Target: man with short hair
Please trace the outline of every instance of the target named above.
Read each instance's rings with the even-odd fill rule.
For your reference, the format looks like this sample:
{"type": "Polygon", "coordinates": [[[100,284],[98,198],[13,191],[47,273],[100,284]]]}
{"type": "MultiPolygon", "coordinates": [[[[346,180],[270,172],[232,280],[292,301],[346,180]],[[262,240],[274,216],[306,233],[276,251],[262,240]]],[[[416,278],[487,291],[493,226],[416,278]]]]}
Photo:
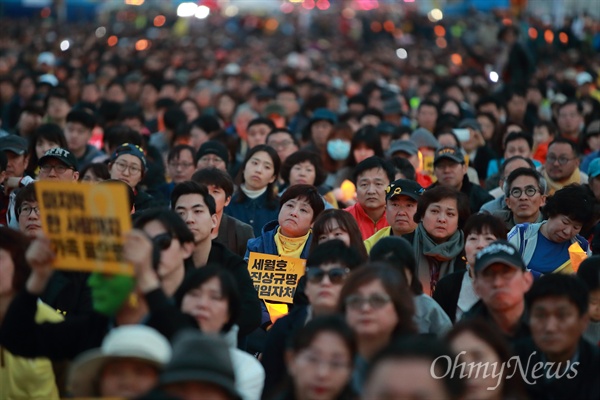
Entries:
{"type": "Polygon", "coordinates": [[[547,183],[540,173],[530,168],[519,168],[510,173],[504,184],[505,194],[505,200],[509,210],[498,210],[492,213],[503,221],[508,232],[516,225],[523,223],[538,223],[543,221],[544,217],[540,209],[545,204],[547,187],[547,183]]]}
{"type": "Polygon", "coordinates": [[[355,218],[358,224],[363,240],[367,239],[381,229],[385,228],[388,224],[386,217],[386,211],[385,190],[394,179],[395,174],[394,169],[389,163],[376,156],[372,156],[362,161],[355,167],[353,179],[356,186],[357,196],[357,203],[345,209],[348,212],[355,218]]]}
{"type": "Polygon", "coordinates": [[[437,104],[432,101],[428,100],[422,100],[417,109],[416,120],[418,127],[423,128],[431,132],[435,131],[438,115],[438,108],[437,104]]]}
{"type": "Polygon", "coordinates": [[[234,184],[230,176],[224,171],[214,168],[207,168],[196,171],[190,179],[208,187],[209,192],[214,199],[216,207],[217,223],[212,232],[212,236],[213,240],[222,244],[241,257],[244,257],[247,247],[248,240],[254,238],[254,232],[252,226],[228,215],[223,213],[224,207],[228,205],[233,194],[234,184]]]}
{"type": "Polygon", "coordinates": [[[195,245],[192,255],[193,264],[197,269],[209,264],[217,264],[231,272],[238,286],[242,300],[242,309],[240,318],[237,322],[240,328],[239,335],[243,337],[259,327],[261,319],[261,304],[248,272],[246,263],[243,258],[235,254],[220,243],[212,240],[211,232],[217,225],[217,218],[215,201],[208,191],[207,187],[196,182],[188,181],[176,185],[171,196],[171,208],[184,220],[194,236],[195,245]]]}
{"type": "Polygon", "coordinates": [[[366,240],[364,242],[367,252],[382,238],[389,236],[400,236],[409,234],[415,231],[417,224],[413,219],[417,209],[417,204],[420,197],[424,190],[417,182],[405,179],[398,179],[390,184],[386,189],[386,218],[389,226],[382,229],[366,240]]]}
{"type": "Polygon", "coordinates": [[[558,109],[557,124],[560,136],[576,144],[579,144],[580,136],[584,124],[583,107],[576,99],[569,99],[559,106],[558,109]]]}
{"type": "Polygon", "coordinates": [[[516,156],[520,156],[529,159],[531,159],[536,168],[542,165],[539,161],[532,159],[532,153],[533,139],[531,135],[523,132],[511,132],[505,137],[503,144],[504,149],[503,158],[498,160],[493,160],[488,164],[487,173],[488,178],[485,183],[489,184],[492,179],[497,176],[497,174],[503,161],[516,156]]]}
{"type": "Polygon", "coordinates": [[[38,177],[39,180],[46,180],[70,182],[77,181],[79,177],[79,173],[77,170],[77,161],[73,153],[65,149],[57,147],[49,150],[39,159],[38,164],[40,171],[38,177]]]}
{"type": "Polygon", "coordinates": [[[191,180],[192,175],[196,169],[195,159],[194,161],[195,152],[194,148],[188,145],[177,145],[170,149],[167,156],[167,171],[171,182],[162,184],[159,189],[164,198],[168,200],[175,185],[182,182],[191,180]]]}
{"type": "Polygon", "coordinates": [[[95,125],[95,117],[88,112],[83,110],[73,110],[67,114],[64,133],[67,141],[68,148],[75,156],[80,169],[85,168],[95,158],[103,153],[92,145],[88,144],[92,136],[92,132],[95,125]]]}
{"type": "Polygon", "coordinates": [[[477,254],[474,269],[473,287],[480,300],[468,311],[464,314],[463,319],[481,318],[496,328],[513,344],[518,340],[529,336],[529,330],[525,314],[525,304],[524,295],[529,289],[533,281],[533,277],[527,269],[517,249],[511,244],[504,240],[496,240],[477,254]]]}
{"type": "Polygon", "coordinates": [[[275,128],[275,125],[269,118],[259,117],[252,120],[248,123],[247,130],[247,136],[248,150],[256,146],[256,145],[265,144],[267,135],[275,128]]]}
{"type": "Polygon", "coordinates": [[[266,144],[276,150],[282,164],[283,164],[288,156],[294,153],[299,150],[299,147],[296,139],[290,130],[283,128],[276,128],[267,135],[266,144]]]}
{"type": "Polygon", "coordinates": [[[600,349],[584,339],[583,335],[589,323],[588,304],[588,291],[584,282],[577,276],[561,274],[552,274],[543,276],[534,282],[530,290],[526,295],[526,308],[532,337],[517,346],[517,352],[523,365],[543,365],[537,372],[534,367],[526,369],[527,392],[531,399],[596,399],[600,398],[600,349]]]}
{"type": "Polygon", "coordinates": [[[434,158],[434,173],[438,181],[431,185],[428,189],[439,186],[438,185],[450,187],[460,191],[468,196],[471,213],[477,213],[484,204],[494,198],[481,187],[470,182],[467,175],[467,167],[464,153],[459,148],[447,146],[437,149],[434,158]]]}
{"type": "Polygon", "coordinates": [[[8,193],[8,200],[6,216],[6,222],[8,226],[16,229],[18,225],[16,218],[14,206],[15,198],[18,189],[34,181],[34,179],[24,174],[29,162],[28,143],[26,139],[16,135],[11,135],[0,137],[0,151],[4,153],[7,159],[7,163],[3,180],[5,193],[8,193]]]}
{"type": "Polygon", "coordinates": [[[549,187],[548,195],[552,196],[555,192],[572,183],[584,184],[588,183],[588,175],[579,170],[580,159],[576,145],[568,139],[562,138],[558,138],[551,142],[549,146],[545,164],[542,171],[543,176],[547,180],[549,187]]]}
{"type": "Polygon", "coordinates": [[[531,159],[520,156],[515,156],[505,160],[502,164],[500,169],[498,187],[487,192],[494,197],[494,199],[486,203],[481,207],[480,211],[483,211],[491,213],[498,210],[508,209],[505,199],[504,190],[504,184],[506,179],[510,173],[518,168],[529,168],[535,171],[535,165],[531,159]]]}

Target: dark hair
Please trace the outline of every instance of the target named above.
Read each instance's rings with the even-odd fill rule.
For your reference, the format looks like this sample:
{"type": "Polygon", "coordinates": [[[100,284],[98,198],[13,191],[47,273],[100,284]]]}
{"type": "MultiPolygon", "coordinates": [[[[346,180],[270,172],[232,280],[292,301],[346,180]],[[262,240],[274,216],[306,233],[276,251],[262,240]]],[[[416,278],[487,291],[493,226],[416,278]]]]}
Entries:
{"type": "Polygon", "coordinates": [[[253,119],[248,123],[247,128],[248,129],[253,126],[256,125],[267,125],[270,129],[271,130],[275,128],[275,125],[271,119],[263,117],[258,117],[253,119]]]}
{"type": "Polygon", "coordinates": [[[216,206],[214,198],[210,194],[207,187],[204,185],[194,181],[186,181],[175,185],[171,195],[171,209],[175,211],[176,204],[179,198],[184,195],[195,194],[199,195],[203,197],[204,202],[208,209],[210,214],[213,215],[216,213],[216,206]]]}
{"type": "Polygon", "coordinates": [[[14,269],[11,288],[12,287],[15,294],[23,290],[31,271],[25,257],[26,251],[30,243],[30,239],[22,233],[16,230],[4,226],[0,226],[0,249],[7,251],[10,255],[14,265],[14,269]]]}
{"type": "Polygon", "coordinates": [[[351,361],[353,364],[357,348],[355,333],[348,325],[342,316],[338,315],[331,315],[316,317],[312,319],[302,328],[295,333],[287,343],[287,348],[297,353],[308,348],[318,335],[324,332],[329,332],[334,333],[341,337],[350,353],[351,353],[351,361]]]}
{"type": "Polygon", "coordinates": [[[138,119],[143,125],[145,122],[145,118],[141,107],[136,105],[123,105],[118,113],[117,120],[121,122],[128,119],[138,119]]]}
{"type": "Polygon", "coordinates": [[[283,128],[275,127],[269,133],[266,137],[266,143],[268,143],[268,141],[269,137],[273,135],[278,133],[282,133],[286,134],[290,136],[290,138],[296,146],[299,146],[298,142],[296,138],[292,132],[288,129],[287,128],[283,128]]]}
{"type": "Polygon", "coordinates": [[[394,181],[395,175],[395,171],[393,166],[387,161],[377,156],[372,156],[362,161],[354,168],[353,175],[353,181],[356,185],[360,175],[369,170],[374,169],[380,169],[384,171],[389,181],[388,184],[394,181]]]}
{"type": "Polygon", "coordinates": [[[589,223],[592,218],[594,202],[585,186],[577,184],[570,184],[555,192],[554,195],[547,198],[545,206],[542,208],[542,212],[550,219],[558,215],[564,215],[575,221],[579,222],[585,225],[589,223]]]}
{"type": "Polygon", "coordinates": [[[194,127],[197,127],[205,131],[207,135],[208,135],[221,129],[218,119],[214,116],[210,115],[202,115],[190,122],[188,129],[189,130],[194,127]]]}
{"type": "Polygon", "coordinates": [[[423,294],[423,290],[422,285],[418,277],[418,269],[412,246],[405,238],[393,236],[389,236],[381,239],[374,245],[369,254],[369,261],[374,262],[382,262],[387,263],[391,266],[398,269],[403,275],[405,270],[411,274],[411,281],[407,282],[413,294],[418,295],[423,294]]]}
{"type": "Polygon", "coordinates": [[[357,292],[360,287],[367,285],[374,281],[379,281],[390,298],[398,318],[398,323],[394,330],[393,335],[411,334],[416,333],[416,329],[413,318],[415,312],[414,303],[411,292],[404,277],[397,269],[393,268],[386,264],[376,263],[370,263],[362,267],[355,270],[348,275],[340,293],[339,308],[342,313],[346,314],[346,299],[351,295],[357,292]]]}
{"type": "Polygon", "coordinates": [[[419,200],[417,206],[417,210],[414,216],[414,221],[420,223],[428,207],[433,203],[439,202],[444,199],[455,199],[457,203],[457,209],[459,218],[458,225],[458,229],[462,229],[466,221],[470,215],[469,200],[467,196],[453,188],[442,186],[436,186],[434,188],[424,191],[419,200]]]}
{"type": "Polygon", "coordinates": [[[456,400],[462,398],[465,391],[465,385],[458,374],[452,374],[444,373],[452,368],[452,362],[455,358],[454,353],[451,349],[448,344],[434,337],[420,335],[416,336],[403,338],[396,340],[381,350],[374,356],[369,364],[366,374],[365,380],[366,384],[380,365],[386,362],[392,362],[400,360],[405,360],[409,362],[416,359],[425,360],[433,366],[434,360],[438,371],[435,376],[443,376],[442,382],[446,392],[447,399],[456,400]]]}
{"type": "Polygon", "coordinates": [[[594,256],[586,258],[580,265],[577,271],[577,276],[581,278],[583,282],[587,285],[589,291],[595,291],[600,289],[600,255],[594,255],[594,256]]]}
{"type": "Polygon", "coordinates": [[[332,231],[332,226],[331,221],[335,220],[340,228],[348,234],[350,238],[350,247],[356,249],[360,255],[361,262],[367,260],[368,256],[357,222],[352,216],[351,214],[343,210],[335,209],[329,209],[323,211],[313,224],[312,233],[311,251],[317,247],[319,243],[319,236],[328,231],[332,231]]]}
{"type": "Polygon", "coordinates": [[[507,231],[503,222],[497,217],[485,212],[482,212],[471,215],[467,220],[462,229],[464,234],[465,242],[469,234],[484,234],[488,232],[495,236],[498,239],[506,240],[507,235],[507,231]]]}
{"type": "Polygon", "coordinates": [[[358,120],[359,118],[359,120],[366,116],[373,115],[371,116],[376,116],[380,121],[384,121],[384,116],[383,112],[376,108],[368,107],[359,115],[358,120]]]}
{"type": "Polygon", "coordinates": [[[526,141],[528,145],[530,150],[532,150],[533,144],[533,138],[531,134],[524,132],[511,132],[505,137],[503,145],[505,149],[507,145],[507,144],[513,141],[517,140],[522,139],[526,141]]]}
{"type": "Polygon", "coordinates": [[[395,173],[401,173],[406,179],[416,181],[416,172],[414,167],[407,158],[399,157],[393,157],[388,161],[395,167],[395,173]]]}
{"type": "Polygon", "coordinates": [[[587,287],[583,281],[577,275],[557,274],[547,274],[534,281],[533,285],[525,295],[526,311],[530,313],[532,307],[536,300],[547,297],[565,297],[577,307],[580,316],[584,315],[587,311],[589,305],[588,300],[589,292],[587,287]]]}
{"type": "Polygon", "coordinates": [[[292,93],[297,99],[299,96],[297,91],[294,87],[290,86],[281,86],[277,88],[276,93],[276,94],[287,93],[292,93]]]}
{"type": "Polygon", "coordinates": [[[544,121],[542,120],[537,122],[534,126],[534,128],[543,127],[545,127],[548,131],[551,136],[555,137],[558,133],[558,129],[556,125],[550,121],[544,121]]]}
{"type": "Polygon", "coordinates": [[[72,110],[67,114],[66,119],[66,123],[72,122],[79,123],[89,130],[91,131],[94,127],[96,123],[96,118],[89,112],[82,110],[72,110]]]}
{"type": "Polygon", "coordinates": [[[281,196],[279,210],[289,201],[296,198],[305,199],[309,204],[313,212],[312,223],[323,211],[325,206],[323,198],[320,195],[316,187],[312,185],[299,184],[288,187],[281,196]]]}
{"type": "Polygon", "coordinates": [[[522,160],[528,163],[531,169],[535,170],[536,169],[535,165],[531,159],[523,157],[523,156],[518,155],[509,158],[503,161],[500,167],[500,176],[502,177],[504,174],[507,165],[512,162],[516,160],[522,160]]]}
{"type": "Polygon", "coordinates": [[[487,96],[483,96],[476,102],[475,107],[476,110],[479,111],[481,107],[487,104],[493,104],[499,109],[503,108],[503,107],[500,101],[496,96],[489,95],[487,96]]]}
{"type": "Polygon", "coordinates": [[[523,390],[523,384],[519,374],[514,373],[517,366],[511,367],[510,360],[513,354],[504,337],[500,334],[498,330],[493,329],[490,324],[481,319],[471,319],[457,322],[447,334],[444,341],[449,344],[463,333],[470,333],[491,347],[500,361],[501,365],[507,365],[507,369],[503,371],[502,379],[503,383],[501,398],[521,399],[525,398],[523,390]],[[510,379],[506,378],[510,375],[510,379]]]}
{"type": "MultiPolygon", "coordinates": [[[[172,147],[168,153],[167,160],[169,162],[175,159],[175,158],[179,158],[182,152],[186,150],[190,152],[192,159],[194,159],[196,153],[195,149],[191,146],[183,144],[181,144],[173,147],[172,147]]],[[[194,165],[196,164],[195,162],[194,165]]]]}
{"type": "Polygon", "coordinates": [[[223,189],[227,198],[232,196],[234,189],[234,185],[233,181],[227,172],[221,170],[216,168],[207,168],[198,170],[192,175],[191,180],[200,184],[206,185],[207,186],[212,185],[219,188],[223,189]]]}
{"type": "Polygon", "coordinates": [[[187,275],[174,296],[177,305],[181,307],[184,296],[189,292],[199,287],[214,277],[218,278],[220,283],[222,296],[227,299],[228,305],[229,318],[223,327],[221,332],[228,332],[237,321],[241,314],[241,303],[242,301],[237,284],[231,272],[217,264],[208,264],[200,268],[195,268],[187,275]]]}
{"type": "MultiPolygon", "coordinates": [[[[281,161],[275,149],[267,145],[261,144],[262,145],[257,145],[250,149],[248,151],[245,158],[240,167],[237,180],[240,185],[244,183],[244,171],[247,164],[252,156],[259,152],[267,152],[273,163],[273,173],[275,177],[278,177],[281,165],[281,161]]],[[[267,199],[267,207],[271,209],[276,208],[277,202],[276,203],[277,196],[274,190],[277,178],[273,182],[268,184],[266,189],[267,199]]],[[[237,192],[238,196],[238,202],[243,203],[247,197],[241,189],[240,187],[237,192]]]]}
{"type": "Polygon", "coordinates": [[[194,243],[194,236],[183,219],[173,211],[165,208],[152,208],[136,214],[133,221],[134,228],[140,229],[148,223],[152,221],[157,221],[161,223],[168,232],[178,239],[180,243],[194,243]]]}
{"type": "Polygon", "coordinates": [[[346,246],[345,243],[337,239],[333,239],[317,245],[313,249],[311,245],[311,252],[305,264],[310,267],[332,263],[339,263],[352,270],[358,267],[361,263],[361,258],[357,250],[351,247],[346,246]]]}
{"type": "Polygon", "coordinates": [[[548,152],[550,148],[550,147],[554,145],[555,144],[566,144],[570,146],[575,156],[579,156],[579,151],[576,144],[571,141],[568,139],[561,137],[556,137],[548,146],[548,152]]]}
{"type": "Polygon", "coordinates": [[[2,172],[6,171],[7,167],[8,160],[6,155],[4,151],[0,151],[0,172],[2,172]]]}
{"type": "Polygon", "coordinates": [[[325,180],[327,176],[323,168],[321,161],[321,157],[316,153],[310,151],[300,150],[288,156],[282,165],[280,175],[283,180],[288,184],[290,183],[289,179],[291,170],[295,165],[305,162],[312,164],[315,170],[315,179],[313,185],[316,186],[320,186],[325,180]]]}
{"type": "Polygon", "coordinates": [[[36,146],[40,139],[55,143],[61,148],[65,149],[68,147],[64,133],[62,129],[59,125],[52,123],[45,123],[37,127],[29,138],[29,144],[28,149],[29,159],[26,171],[31,172],[35,171],[38,165],[39,158],[37,157],[36,146]]]}
{"type": "Polygon", "coordinates": [[[577,111],[580,115],[583,114],[583,106],[581,102],[574,98],[568,98],[564,103],[560,104],[559,105],[557,109],[557,114],[559,114],[562,108],[566,106],[573,105],[575,105],[577,111]]]}
{"type": "Polygon", "coordinates": [[[79,176],[79,181],[83,180],[84,176],[89,169],[92,173],[103,181],[110,180],[110,172],[107,164],[103,163],[90,163],[81,170],[79,176]]]}
{"type": "Polygon", "coordinates": [[[36,202],[38,201],[35,189],[36,182],[34,181],[19,190],[16,194],[15,199],[14,209],[16,216],[17,221],[20,216],[20,208],[23,202],[27,201],[28,202],[36,202]]]}
{"type": "Polygon", "coordinates": [[[364,145],[368,148],[374,150],[374,156],[383,158],[384,154],[383,150],[381,146],[381,141],[377,130],[374,126],[370,125],[366,125],[358,130],[354,135],[351,141],[351,148],[349,157],[348,162],[348,166],[353,167],[357,165],[356,161],[354,157],[354,152],[360,145],[364,145]]]}
{"type": "Polygon", "coordinates": [[[546,179],[537,171],[535,169],[525,168],[518,168],[511,172],[504,182],[503,189],[504,193],[507,198],[510,196],[510,187],[515,180],[519,177],[524,176],[528,176],[534,178],[537,182],[540,189],[542,195],[547,194],[548,187],[546,179]]]}
{"type": "Polygon", "coordinates": [[[111,150],[111,151],[115,149],[119,146],[124,143],[130,143],[141,147],[143,143],[142,135],[131,128],[125,125],[115,125],[108,128],[104,131],[103,140],[103,145],[111,150]]]}
{"type": "Polygon", "coordinates": [[[431,100],[428,100],[426,99],[422,101],[418,104],[417,111],[420,111],[422,107],[427,106],[435,108],[436,112],[439,112],[438,104],[431,100]]]}

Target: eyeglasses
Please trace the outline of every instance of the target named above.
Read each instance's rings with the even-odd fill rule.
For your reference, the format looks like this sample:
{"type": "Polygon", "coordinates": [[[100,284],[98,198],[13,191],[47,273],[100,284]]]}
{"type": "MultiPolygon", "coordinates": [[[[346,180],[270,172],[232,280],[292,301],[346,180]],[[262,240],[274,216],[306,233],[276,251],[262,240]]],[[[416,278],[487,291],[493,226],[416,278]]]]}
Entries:
{"type": "Polygon", "coordinates": [[[19,215],[29,216],[33,212],[37,215],[39,216],[40,215],[40,211],[39,207],[34,207],[26,205],[19,207],[19,215]]]}
{"type": "Polygon", "coordinates": [[[287,148],[293,144],[293,141],[289,140],[283,140],[285,141],[277,142],[272,142],[268,143],[268,145],[276,150],[283,150],[287,148]]]}
{"type": "Polygon", "coordinates": [[[345,370],[351,367],[351,363],[350,362],[339,360],[326,360],[322,359],[314,354],[304,352],[298,357],[312,367],[315,368],[319,367],[323,365],[327,366],[331,370],[337,371],[341,370],[345,370]]]}
{"type": "Polygon", "coordinates": [[[151,239],[155,247],[156,247],[162,251],[168,249],[171,245],[173,237],[170,233],[164,233],[156,236],[151,239]]]}
{"type": "Polygon", "coordinates": [[[193,167],[195,165],[192,163],[176,163],[172,162],[168,164],[170,168],[177,169],[179,168],[186,169],[193,167]]]}
{"type": "Polygon", "coordinates": [[[71,168],[61,164],[54,165],[50,164],[45,164],[40,166],[40,172],[49,173],[53,168],[58,174],[62,174],[68,169],[74,170],[74,168],[71,168]]]}
{"type": "Polygon", "coordinates": [[[525,193],[527,197],[532,197],[537,193],[541,191],[532,186],[528,186],[523,189],[518,187],[516,187],[510,190],[510,196],[514,197],[515,198],[519,198],[521,197],[523,193],[525,193]]]}
{"type": "Polygon", "coordinates": [[[217,164],[226,163],[221,158],[216,156],[214,157],[207,156],[203,156],[197,161],[200,163],[209,164],[213,165],[217,164]]]}
{"type": "Polygon", "coordinates": [[[347,275],[350,271],[348,268],[337,267],[326,271],[318,267],[307,267],[306,272],[307,281],[311,283],[318,284],[322,282],[325,276],[329,276],[328,277],[331,283],[336,284],[341,284],[345,279],[347,275]]]}
{"type": "Polygon", "coordinates": [[[369,304],[370,308],[375,309],[382,309],[385,305],[391,301],[391,299],[388,295],[383,293],[375,294],[368,297],[363,297],[359,295],[353,295],[349,296],[345,299],[345,303],[348,308],[355,310],[359,310],[363,308],[365,304],[369,304]]]}
{"type": "Polygon", "coordinates": [[[551,155],[546,157],[546,162],[551,165],[555,163],[557,160],[560,165],[565,165],[569,162],[575,159],[575,158],[560,157],[558,158],[554,156],[551,155]]]}
{"type": "Polygon", "coordinates": [[[141,168],[135,165],[129,165],[126,163],[119,161],[114,163],[114,164],[119,172],[125,172],[125,170],[128,170],[131,175],[136,175],[140,173],[141,173],[141,168]]]}

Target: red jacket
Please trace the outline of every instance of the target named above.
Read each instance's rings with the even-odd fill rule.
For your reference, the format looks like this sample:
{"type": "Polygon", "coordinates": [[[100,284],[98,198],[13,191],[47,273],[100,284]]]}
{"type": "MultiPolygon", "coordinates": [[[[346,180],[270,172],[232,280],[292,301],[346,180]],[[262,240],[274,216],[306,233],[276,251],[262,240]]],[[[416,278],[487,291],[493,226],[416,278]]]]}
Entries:
{"type": "Polygon", "coordinates": [[[344,210],[348,212],[354,217],[358,224],[363,240],[365,240],[372,236],[373,234],[389,225],[387,221],[385,210],[382,216],[378,221],[374,222],[366,213],[360,204],[356,202],[356,204],[344,210]]]}

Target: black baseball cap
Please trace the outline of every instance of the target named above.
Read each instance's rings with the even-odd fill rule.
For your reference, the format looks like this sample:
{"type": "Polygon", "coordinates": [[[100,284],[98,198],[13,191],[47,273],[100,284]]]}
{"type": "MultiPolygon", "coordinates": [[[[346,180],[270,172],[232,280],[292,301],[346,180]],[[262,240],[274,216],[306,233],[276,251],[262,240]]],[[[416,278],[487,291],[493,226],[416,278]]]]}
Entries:
{"type": "Polygon", "coordinates": [[[493,242],[488,246],[480,251],[477,255],[474,267],[474,272],[480,272],[491,265],[497,263],[509,266],[519,270],[525,271],[526,267],[524,261],[516,248],[510,243],[504,240],[498,240],[493,242]]]}
{"type": "Polygon", "coordinates": [[[10,151],[20,156],[21,155],[27,154],[28,150],[28,140],[18,135],[10,134],[0,138],[0,151],[10,151]]]}
{"type": "Polygon", "coordinates": [[[210,154],[214,154],[220,158],[225,162],[226,166],[229,164],[229,154],[227,149],[223,143],[217,141],[211,140],[202,144],[198,151],[196,155],[196,162],[201,158],[206,155],[210,154]]]}
{"type": "Polygon", "coordinates": [[[418,201],[420,197],[424,190],[416,181],[405,179],[398,179],[390,184],[386,189],[386,201],[398,195],[404,195],[409,197],[416,201],[418,201]]]}
{"type": "Polygon", "coordinates": [[[43,156],[39,160],[37,164],[41,166],[45,164],[49,159],[53,158],[57,159],[69,167],[74,168],[72,169],[77,170],[77,161],[75,156],[69,151],[63,148],[56,147],[58,148],[53,148],[46,151],[43,156]]]}
{"type": "Polygon", "coordinates": [[[446,147],[441,147],[436,150],[434,158],[434,165],[438,163],[441,159],[449,159],[457,163],[465,164],[465,156],[461,149],[451,146],[444,146],[446,147]]]}

